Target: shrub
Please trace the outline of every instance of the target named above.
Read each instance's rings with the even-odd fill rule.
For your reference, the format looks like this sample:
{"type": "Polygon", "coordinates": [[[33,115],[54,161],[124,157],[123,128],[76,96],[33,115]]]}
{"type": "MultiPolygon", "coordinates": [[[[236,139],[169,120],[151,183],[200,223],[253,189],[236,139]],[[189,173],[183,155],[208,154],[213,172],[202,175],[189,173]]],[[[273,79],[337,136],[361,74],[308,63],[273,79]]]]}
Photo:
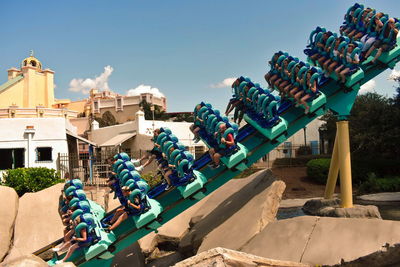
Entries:
{"type": "Polygon", "coordinates": [[[60,174],[55,170],[42,167],[37,167],[35,168],[25,168],[11,169],[7,170],[3,176],[3,180],[2,185],[8,186],[14,188],[19,196],[21,196],[27,192],[36,192],[42,190],[51,186],[64,181],[60,179],[60,174]]]}
{"type": "Polygon", "coordinates": [[[163,177],[161,175],[157,175],[153,172],[148,172],[150,173],[143,174],[142,173],[141,178],[145,180],[151,188],[153,187],[162,181],[163,177]]]}
{"type": "Polygon", "coordinates": [[[310,146],[303,146],[305,145],[301,146],[296,150],[296,155],[310,155],[312,154],[312,150],[310,146]]]}
{"type": "Polygon", "coordinates": [[[400,160],[396,159],[387,159],[379,157],[374,158],[370,158],[364,157],[357,155],[352,155],[352,172],[353,182],[356,184],[360,184],[366,181],[369,175],[373,173],[377,175],[375,176],[381,177],[396,176],[400,175],[400,160]]]}
{"type": "Polygon", "coordinates": [[[361,184],[358,190],[358,193],[362,194],[363,193],[368,193],[387,192],[395,192],[400,191],[400,177],[393,177],[377,178],[375,174],[376,173],[370,173],[368,176],[367,180],[361,184]]]}
{"type": "Polygon", "coordinates": [[[310,160],[320,158],[330,158],[330,155],[303,155],[293,158],[279,158],[275,159],[274,164],[273,162],[273,167],[281,167],[300,166],[306,166],[306,165],[310,160]]]}
{"type": "Polygon", "coordinates": [[[330,159],[328,158],[318,158],[320,159],[315,159],[311,160],[306,164],[307,168],[307,173],[308,177],[316,182],[323,184],[326,184],[328,174],[330,165],[330,159]]]}

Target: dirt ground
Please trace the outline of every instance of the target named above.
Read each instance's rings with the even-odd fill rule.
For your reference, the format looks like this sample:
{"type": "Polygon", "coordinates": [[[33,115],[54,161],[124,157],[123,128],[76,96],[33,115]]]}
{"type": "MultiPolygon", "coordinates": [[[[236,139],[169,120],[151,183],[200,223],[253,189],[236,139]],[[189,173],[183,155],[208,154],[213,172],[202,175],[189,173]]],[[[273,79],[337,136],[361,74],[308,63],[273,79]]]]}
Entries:
{"type": "Polygon", "coordinates": [[[283,195],[283,199],[301,198],[322,197],[325,189],[325,185],[321,185],[314,182],[308,179],[306,172],[306,167],[289,167],[287,168],[273,168],[272,171],[275,176],[280,179],[286,183],[286,187],[285,191],[283,195]]]}

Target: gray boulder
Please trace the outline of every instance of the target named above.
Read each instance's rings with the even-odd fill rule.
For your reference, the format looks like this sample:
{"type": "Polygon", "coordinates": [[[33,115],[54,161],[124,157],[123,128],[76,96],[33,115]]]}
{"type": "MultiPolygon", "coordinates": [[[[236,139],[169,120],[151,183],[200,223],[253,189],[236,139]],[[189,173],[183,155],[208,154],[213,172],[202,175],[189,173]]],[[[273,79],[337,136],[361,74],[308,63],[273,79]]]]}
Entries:
{"type": "Polygon", "coordinates": [[[15,220],[18,212],[18,205],[19,199],[17,194],[13,188],[8,187],[4,186],[0,186],[0,236],[1,240],[0,245],[0,262],[2,261],[9,251],[12,243],[12,239],[15,220]]]}
{"type": "Polygon", "coordinates": [[[25,255],[13,259],[9,261],[2,262],[1,265],[3,267],[46,267],[48,266],[46,262],[40,258],[34,255],[25,255]]]}
{"type": "Polygon", "coordinates": [[[23,254],[29,254],[47,245],[63,236],[63,227],[58,211],[59,196],[64,185],[60,183],[38,192],[24,194],[19,200],[19,209],[15,224],[14,233],[14,246],[23,254]]]}
{"type": "Polygon", "coordinates": [[[372,205],[355,205],[350,208],[344,208],[340,207],[340,199],[311,199],[304,204],[303,209],[307,214],[311,215],[327,217],[332,217],[355,218],[374,218],[381,219],[380,213],[377,207],[372,205]]]}
{"type": "Polygon", "coordinates": [[[400,242],[400,222],[376,219],[346,218],[314,217],[315,216],[304,216],[300,217],[278,221],[271,223],[242,248],[242,251],[264,257],[282,260],[290,260],[315,265],[315,264],[330,265],[339,264],[343,261],[348,262],[375,252],[380,251],[386,246],[395,244],[400,242]]]}
{"type": "Polygon", "coordinates": [[[179,249],[185,255],[190,255],[220,246],[232,249],[239,249],[249,241],[254,236],[260,232],[269,222],[274,221],[282,194],[285,188],[285,184],[281,181],[277,181],[272,175],[271,171],[261,171],[246,179],[233,180],[213,193],[211,197],[206,201],[194,216],[197,223],[192,223],[193,226],[187,234],[182,238],[179,249]]]}
{"type": "Polygon", "coordinates": [[[263,267],[267,266],[274,267],[306,267],[310,265],[294,262],[277,260],[273,259],[269,259],[245,253],[223,248],[217,247],[201,253],[178,263],[173,266],[176,267],[197,267],[210,266],[223,267],[227,266],[238,267],[263,267]]]}

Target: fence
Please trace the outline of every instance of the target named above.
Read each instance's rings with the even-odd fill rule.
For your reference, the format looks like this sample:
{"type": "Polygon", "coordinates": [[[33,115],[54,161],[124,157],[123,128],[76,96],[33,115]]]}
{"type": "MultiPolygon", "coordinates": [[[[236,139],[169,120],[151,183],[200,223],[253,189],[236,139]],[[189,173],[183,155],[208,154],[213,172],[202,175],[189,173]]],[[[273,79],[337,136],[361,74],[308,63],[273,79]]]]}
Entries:
{"type": "MultiPolygon", "coordinates": [[[[104,150],[94,151],[94,154],[90,157],[88,153],[74,154],[59,154],[58,161],[58,169],[61,173],[61,177],[66,177],[68,176],[80,179],[86,185],[93,185],[106,186],[106,181],[111,170],[111,165],[107,162],[109,158],[115,155],[118,152],[110,148],[109,150],[104,150]]],[[[318,142],[310,142],[310,145],[306,147],[303,145],[294,145],[290,142],[285,142],[266,155],[255,164],[259,167],[271,168],[272,166],[287,167],[299,165],[298,155],[318,155],[320,150],[318,142]],[[276,159],[281,159],[283,158],[286,160],[278,160],[279,164],[274,163],[276,159]]],[[[129,154],[131,158],[140,158],[147,153],[143,150],[135,151],[131,151],[123,151],[129,154]]],[[[198,157],[207,151],[202,147],[195,147],[192,152],[198,157]]],[[[152,164],[147,170],[156,168],[156,164],[152,164]]]]}
{"type": "Polygon", "coordinates": [[[256,164],[257,167],[263,167],[267,168],[276,167],[290,167],[297,166],[305,160],[310,159],[314,157],[318,157],[320,153],[320,147],[319,142],[315,141],[311,141],[307,146],[295,144],[295,145],[290,142],[285,142],[280,145],[260,159],[256,164]]]}
{"type": "MultiPolygon", "coordinates": [[[[108,161],[108,159],[116,154],[116,152],[112,150],[105,150],[101,151],[96,151],[91,157],[88,153],[74,154],[66,154],[60,153],[58,156],[58,169],[60,172],[62,178],[72,177],[80,179],[85,185],[94,185],[105,186],[108,177],[111,170],[111,167],[108,161]]],[[[141,158],[145,153],[145,151],[124,151],[129,154],[131,158],[141,158]]]]}

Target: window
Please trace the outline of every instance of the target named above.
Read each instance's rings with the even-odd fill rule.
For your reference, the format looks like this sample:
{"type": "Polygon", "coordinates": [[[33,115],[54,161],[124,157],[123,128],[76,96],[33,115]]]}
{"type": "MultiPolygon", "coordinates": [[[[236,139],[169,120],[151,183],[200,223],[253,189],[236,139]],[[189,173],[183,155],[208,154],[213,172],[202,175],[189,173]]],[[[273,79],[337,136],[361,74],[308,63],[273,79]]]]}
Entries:
{"type": "Polygon", "coordinates": [[[52,148],[50,147],[37,147],[36,151],[37,153],[37,161],[52,161],[52,148]]]}
{"type": "Polygon", "coordinates": [[[96,99],[93,104],[94,106],[94,113],[99,113],[99,103],[96,99]]]}
{"type": "Polygon", "coordinates": [[[24,167],[24,153],[25,149],[23,148],[18,148],[14,149],[0,149],[0,170],[12,169],[24,167]]]}
{"type": "Polygon", "coordinates": [[[117,97],[119,98],[116,98],[116,111],[122,111],[123,109],[123,101],[121,97],[117,97]]]}

